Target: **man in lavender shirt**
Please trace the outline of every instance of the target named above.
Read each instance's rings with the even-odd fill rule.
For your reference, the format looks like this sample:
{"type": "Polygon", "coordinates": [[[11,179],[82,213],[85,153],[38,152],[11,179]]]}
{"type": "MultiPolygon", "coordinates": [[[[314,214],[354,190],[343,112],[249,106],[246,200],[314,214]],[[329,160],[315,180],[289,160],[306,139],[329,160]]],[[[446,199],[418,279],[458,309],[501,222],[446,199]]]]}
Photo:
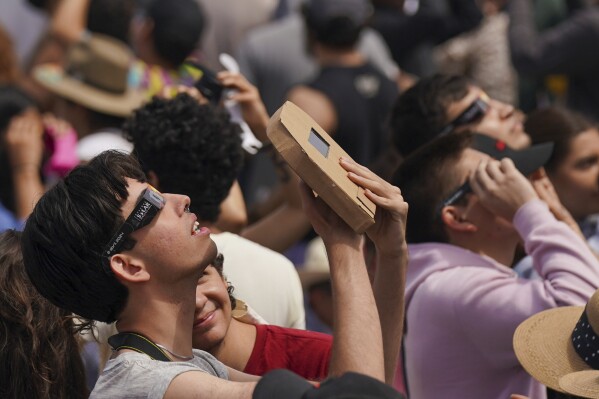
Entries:
{"type": "MultiPolygon", "coordinates": [[[[556,220],[547,207],[538,197],[530,182],[519,170],[529,172],[544,162],[539,156],[536,146],[519,152],[509,151],[511,159],[494,160],[484,153],[474,149],[476,140],[470,133],[456,133],[437,139],[406,159],[397,174],[394,183],[400,187],[410,207],[407,226],[407,238],[409,245],[409,260],[406,291],[405,369],[410,397],[422,399],[433,398],[509,398],[512,393],[526,395],[532,398],[546,398],[545,388],[530,377],[520,365],[512,348],[512,336],[517,326],[530,316],[544,310],[561,306],[583,305],[599,286],[599,263],[586,244],[563,223],[556,220]],[[519,278],[507,265],[511,265],[517,245],[522,240],[541,279],[533,281],[519,278]]],[[[495,145],[499,148],[506,145],[498,140],[495,145]]]]}

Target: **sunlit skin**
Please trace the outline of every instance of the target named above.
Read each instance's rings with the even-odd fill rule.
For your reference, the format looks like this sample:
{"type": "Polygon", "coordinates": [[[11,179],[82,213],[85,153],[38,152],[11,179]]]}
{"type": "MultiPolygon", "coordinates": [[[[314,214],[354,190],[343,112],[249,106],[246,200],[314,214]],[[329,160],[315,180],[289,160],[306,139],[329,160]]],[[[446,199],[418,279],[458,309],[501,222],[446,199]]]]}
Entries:
{"type": "MultiPolygon", "coordinates": [[[[523,113],[512,106],[508,104],[489,98],[487,101],[490,106],[485,115],[480,119],[469,124],[458,127],[455,131],[460,131],[468,129],[485,134],[489,136],[503,141],[512,148],[517,149],[527,148],[531,143],[531,139],[524,131],[523,125],[524,117],[523,113]]],[[[447,109],[447,123],[453,120],[458,116],[478,98],[485,95],[480,88],[475,86],[470,86],[467,95],[460,100],[450,104],[447,109]]]]}
{"type": "MultiPolygon", "coordinates": [[[[504,264],[511,264],[516,246],[519,240],[519,235],[511,222],[487,209],[480,201],[477,195],[470,193],[466,195],[466,204],[458,204],[445,208],[455,208],[455,216],[449,219],[457,219],[459,223],[451,223],[452,227],[446,227],[450,243],[470,250],[477,253],[487,255],[504,264]]],[[[490,160],[490,156],[475,150],[466,148],[457,167],[463,183],[467,181],[469,177],[483,161],[490,160]]]]}
{"type": "MultiPolygon", "coordinates": [[[[152,270],[152,274],[160,275],[161,281],[172,281],[176,279],[183,279],[190,273],[198,275],[209,264],[214,260],[217,252],[216,245],[210,238],[210,229],[203,228],[198,234],[193,232],[196,215],[187,211],[191,200],[187,196],[174,194],[162,194],[166,200],[165,206],[156,216],[149,225],[135,232],[131,235],[137,242],[133,249],[128,252],[149,265],[152,270]],[[179,269],[184,273],[174,273],[179,269]]],[[[127,200],[122,209],[124,215],[129,215],[135,206],[141,193],[148,187],[148,183],[142,183],[132,179],[127,179],[129,195],[127,200]]]]}
{"type": "Polygon", "coordinates": [[[558,166],[548,174],[562,203],[575,219],[581,220],[588,216],[599,212],[599,130],[592,129],[576,135],[569,144],[569,152],[558,166]]]}
{"type": "Polygon", "coordinates": [[[196,301],[192,340],[194,348],[207,351],[229,366],[238,370],[243,370],[247,364],[254,347],[256,336],[256,328],[251,324],[241,322],[232,317],[232,311],[231,302],[228,294],[226,281],[213,266],[209,266],[204,271],[202,276],[198,281],[196,289],[196,301]]]}

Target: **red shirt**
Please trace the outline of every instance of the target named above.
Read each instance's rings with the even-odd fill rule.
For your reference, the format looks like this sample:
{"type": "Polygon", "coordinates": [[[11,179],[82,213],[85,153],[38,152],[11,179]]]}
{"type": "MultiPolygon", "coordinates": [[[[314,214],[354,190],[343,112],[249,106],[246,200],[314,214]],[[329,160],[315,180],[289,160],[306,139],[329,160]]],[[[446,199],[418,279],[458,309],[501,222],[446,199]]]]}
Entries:
{"type": "Polygon", "coordinates": [[[332,344],[332,336],[321,333],[303,330],[287,328],[271,325],[255,325],[257,333],[253,351],[243,372],[260,376],[271,370],[281,368],[289,370],[307,379],[316,381],[323,380],[327,377],[332,344]]]}

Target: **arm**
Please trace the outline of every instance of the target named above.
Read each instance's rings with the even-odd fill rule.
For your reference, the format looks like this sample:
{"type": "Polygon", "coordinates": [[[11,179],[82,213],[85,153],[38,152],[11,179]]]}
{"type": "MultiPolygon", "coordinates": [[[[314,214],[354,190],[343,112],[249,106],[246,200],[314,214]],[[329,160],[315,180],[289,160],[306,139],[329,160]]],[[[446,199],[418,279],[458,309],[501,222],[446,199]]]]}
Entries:
{"type": "Polygon", "coordinates": [[[380,319],[383,341],[385,368],[385,379],[388,384],[392,384],[395,378],[402,338],[405,308],[404,297],[408,256],[405,232],[408,204],[404,201],[399,188],[391,185],[364,167],[354,163],[343,161],[342,166],[349,172],[348,177],[357,184],[366,189],[365,195],[377,205],[374,225],[367,230],[367,234],[374,244],[376,249],[377,263],[373,285],[373,290],[380,319]]]}
{"type": "Polygon", "coordinates": [[[22,114],[13,118],[10,123],[6,133],[6,144],[12,171],[17,218],[22,219],[28,217],[40,196],[45,192],[40,176],[40,171],[43,153],[43,127],[40,116],[35,110],[29,109],[22,114]]]}
{"type": "MultiPolygon", "coordinates": [[[[299,178],[285,163],[281,163],[275,157],[275,163],[279,168],[279,179],[281,183],[282,201],[276,209],[244,230],[242,236],[276,251],[283,252],[299,240],[310,231],[310,224],[298,201],[299,197],[298,186],[299,178]]],[[[309,114],[325,131],[332,132],[336,124],[330,116],[335,114],[332,105],[328,99],[318,92],[301,85],[290,92],[289,99],[309,114]]]]}
{"type": "Polygon", "coordinates": [[[326,248],[330,264],[334,319],[333,332],[334,337],[329,372],[330,376],[337,376],[348,371],[352,371],[368,375],[384,382],[385,375],[381,329],[375,302],[360,247],[363,238],[352,230],[320,198],[314,197],[311,189],[302,183],[302,198],[306,213],[316,231],[322,238],[326,248]]]}
{"type": "Polygon", "coordinates": [[[181,398],[198,399],[228,399],[232,398],[251,399],[256,382],[235,382],[233,379],[244,373],[236,372],[231,375],[231,381],[218,378],[203,372],[190,371],[180,374],[172,380],[164,396],[164,399],[177,399],[181,398]]]}
{"type": "Polygon", "coordinates": [[[269,121],[269,117],[264,104],[261,99],[257,88],[250,83],[243,75],[227,71],[223,71],[218,73],[218,78],[221,84],[225,87],[237,90],[230,98],[240,104],[244,120],[249,126],[252,131],[260,141],[267,142],[266,128],[269,121]]]}
{"type": "Polygon", "coordinates": [[[281,202],[277,208],[273,210],[267,215],[244,229],[241,235],[245,238],[278,252],[283,252],[293,245],[309,232],[311,227],[310,223],[302,209],[298,187],[299,177],[284,163],[281,173],[287,177],[280,177],[282,184],[280,188],[281,202]]]}
{"type": "Polygon", "coordinates": [[[53,14],[50,26],[50,32],[60,39],[68,43],[74,43],[81,39],[81,37],[86,28],[87,23],[86,19],[89,6],[89,0],[60,0],[53,14]]]}
{"type": "Polygon", "coordinates": [[[247,224],[247,213],[243,196],[239,183],[235,181],[231,188],[227,197],[220,205],[221,212],[217,221],[216,225],[220,231],[227,231],[235,233],[239,233],[247,224]]]}
{"type": "Polygon", "coordinates": [[[530,183],[515,168],[512,162],[506,159],[500,161],[483,161],[470,179],[472,189],[485,207],[495,214],[513,222],[517,231],[524,239],[526,251],[532,256],[535,267],[543,281],[518,280],[506,270],[488,267],[464,268],[460,280],[468,294],[456,299],[450,306],[453,310],[451,317],[455,317],[464,332],[483,354],[488,354],[488,361],[500,367],[509,367],[519,364],[512,348],[512,336],[517,326],[530,316],[541,311],[560,306],[583,305],[599,286],[599,263],[582,240],[569,228],[555,219],[545,204],[538,199],[530,183]],[[493,351],[489,351],[489,342],[493,342],[493,351]]]}
{"type": "Polygon", "coordinates": [[[510,18],[509,37],[511,56],[515,68],[522,74],[540,74],[557,73],[576,74],[589,68],[589,66],[596,65],[597,56],[596,51],[596,42],[598,35],[596,25],[598,20],[593,10],[579,12],[556,26],[542,33],[538,33],[535,26],[531,0],[514,0],[509,2],[509,12],[510,18]],[[594,62],[589,62],[591,58],[594,62]]]}

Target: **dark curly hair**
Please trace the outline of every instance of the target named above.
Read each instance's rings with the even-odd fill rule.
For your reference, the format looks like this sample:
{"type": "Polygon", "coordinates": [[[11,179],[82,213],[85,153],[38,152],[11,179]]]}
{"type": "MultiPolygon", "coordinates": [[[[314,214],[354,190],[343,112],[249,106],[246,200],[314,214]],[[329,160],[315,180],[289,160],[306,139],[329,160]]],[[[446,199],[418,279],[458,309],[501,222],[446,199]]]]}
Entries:
{"type": "Polygon", "coordinates": [[[186,94],[180,94],[173,99],[154,98],[151,102],[136,111],[124,126],[125,135],[134,145],[134,152],[138,157],[146,172],[153,171],[159,179],[159,187],[161,191],[188,195],[191,199],[191,209],[202,221],[215,222],[219,215],[221,202],[225,199],[243,164],[243,150],[238,126],[230,122],[229,116],[225,111],[208,104],[202,106],[193,98],[186,94]]]}
{"type": "Polygon", "coordinates": [[[448,123],[447,116],[447,109],[451,103],[459,101],[467,95],[470,83],[467,78],[457,75],[448,75],[438,74],[431,77],[422,79],[399,97],[392,111],[390,121],[393,141],[400,154],[405,157],[438,136],[444,125],[448,123]]]}

